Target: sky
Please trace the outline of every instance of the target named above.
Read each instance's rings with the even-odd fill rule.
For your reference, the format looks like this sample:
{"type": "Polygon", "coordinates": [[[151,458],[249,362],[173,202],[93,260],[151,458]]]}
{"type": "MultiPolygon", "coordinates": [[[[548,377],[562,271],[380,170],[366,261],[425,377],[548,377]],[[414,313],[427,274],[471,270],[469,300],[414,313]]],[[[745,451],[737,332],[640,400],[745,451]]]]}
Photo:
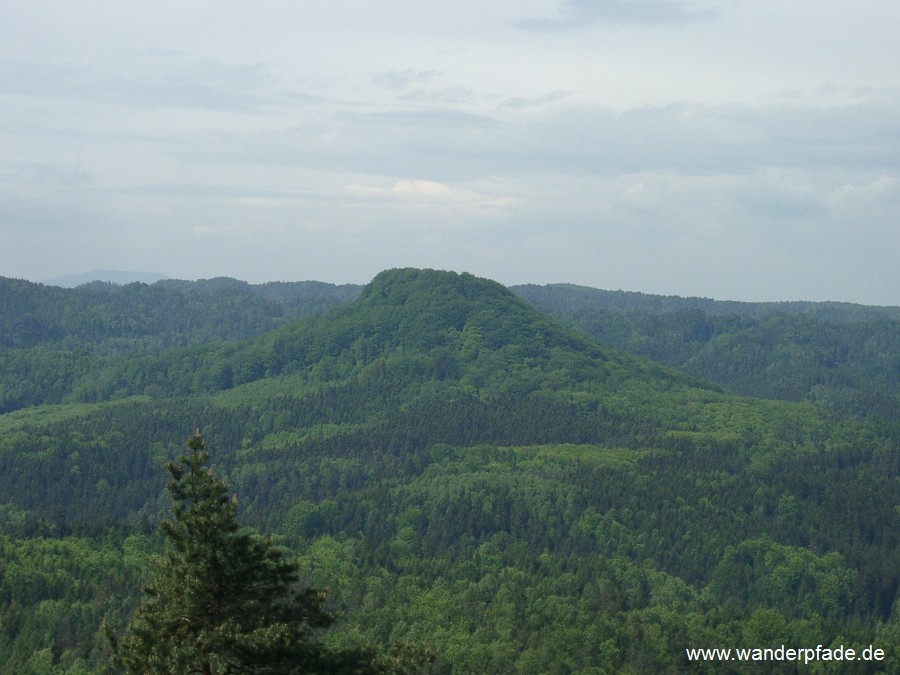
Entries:
{"type": "Polygon", "coordinates": [[[382,269],[412,266],[471,272],[507,284],[564,282],[606,289],[748,301],[827,300],[900,306],[900,2],[893,0],[458,0],[438,3],[419,0],[61,1],[33,0],[0,4],[0,275],[39,281],[95,269],[149,271],[184,279],[230,276],[251,282],[312,280],[364,284],[382,269]]]}

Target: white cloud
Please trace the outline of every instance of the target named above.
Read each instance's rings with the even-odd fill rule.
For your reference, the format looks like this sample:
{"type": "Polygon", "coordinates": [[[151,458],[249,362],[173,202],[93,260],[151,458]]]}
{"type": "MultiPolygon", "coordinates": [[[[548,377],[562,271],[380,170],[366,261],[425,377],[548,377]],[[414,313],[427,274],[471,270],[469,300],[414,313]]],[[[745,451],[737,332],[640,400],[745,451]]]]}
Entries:
{"type": "Polygon", "coordinates": [[[896,176],[882,175],[870,181],[861,184],[845,183],[828,195],[826,202],[829,207],[845,211],[856,211],[861,207],[867,209],[884,205],[889,205],[893,207],[900,205],[900,182],[896,176]]]}
{"type": "Polygon", "coordinates": [[[452,187],[442,183],[419,179],[397,181],[390,189],[357,184],[346,185],[346,190],[350,193],[364,196],[385,197],[412,204],[425,205],[442,204],[473,208],[501,208],[511,205],[516,201],[514,197],[507,196],[493,197],[468,189],[452,187]]]}

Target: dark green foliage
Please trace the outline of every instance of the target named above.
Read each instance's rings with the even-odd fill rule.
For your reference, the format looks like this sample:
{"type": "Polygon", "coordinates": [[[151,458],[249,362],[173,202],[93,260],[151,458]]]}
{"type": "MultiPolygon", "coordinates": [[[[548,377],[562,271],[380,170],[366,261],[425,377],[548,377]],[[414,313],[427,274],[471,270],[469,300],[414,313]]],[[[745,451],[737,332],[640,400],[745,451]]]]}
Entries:
{"type": "Polygon", "coordinates": [[[163,521],[160,528],[167,547],[151,581],[144,589],[144,601],[137,611],[125,637],[117,644],[117,659],[129,672],[178,673],[261,673],[312,672],[376,672],[365,653],[331,653],[319,642],[319,631],[332,625],[333,617],[324,610],[325,594],[311,589],[297,590],[298,568],[273,541],[239,528],[236,517],[237,501],[223,481],[216,479],[206,465],[209,458],[198,430],[188,443],[191,452],[166,465],[172,479],[166,487],[173,500],[172,519],[163,521]]]}
{"type": "Polygon", "coordinates": [[[744,316],[758,319],[777,314],[802,315],[829,322],[845,323],[886,318],[900,319],[900,307],[882,306],[867,306],[844,302],[810,302],[806,301],[780,302],[747,302],[714,300],[709,298],[652,295],[638,292],[614,291],[603,290],[571,284],[550,284],[543,286],[529,284],[510,287],[517,295],[556,314],[561,313],[587,311],[604,311],[634,314],[651,314],[698,311],[709,316],[744,316]]]}
{"type": "MultiPolygon", "coordinates": [[[[216,464],[241,496],[241,522],[277,534],[299,557],[297,586],[330,589],[323,612],[340,617],[322,636],[327,653],[357,653],[361,645],[400,645],[392,654],[395,671],[410,660],[402,644],[427,645],[436,655],[427,672],[718,672],[686,663],[683,647],[834,644],[879,646],[894,655],[900,645],[899,432],[874,404],[867,415],[843,415],[818,404],[739,398],[716,386],[600,344],[531,308],[497,284],[468,275],[394,269],[379,275],[354,303],[242,342],[217,343],[102,364],[70,389],[88,403],[33,407],[0,416],[0,525],[10,538],[7,552],[21,560],[34,536],[120,551],[125,534],[139,530],[149,536],[164,510],[158,464],[179,452],[179,431],[203,421],[205,436],[220,449],[216,464]]],[[[839,350],[831,364],[825,346],[850,335],[840,320],[826,325],[811,317],[723,317],[677,310],[653,318],[622,314],[601,323],[611,337],[688,360],[706,345],[723,344],[721,368],[790,394],[792,364],[800,364],[795,395],[832,373],[858,394],[866,384],[850,382],[839,350]],[[737,354],[753,355],[741,371],[737,354]]],[[[54,627],[42,634],[36,629],[54,609],[30,586],[0,577],[0,598],[19,597],[0,655],[70,670],[73,644],[54,627]]],[[[884,385],[897,352],[889,322],[866,343],[851,342],[846,359],[884,385]]],[[[95,585],[86,584],[83,635],[96,636],[101,618],[118,627],[137,596],[109,608],[95,585]]],[[[103,667],[102,649],[81,655],[85,669],[103,667]]],[[[876,324],[857,321],[864,333],[876,324]]]]}
{"type": "Polygon", "coordinates": [[[109,350],[150,350],[227,339],[241,339],[269,330],[286,321],[319,313],[353,299],[359,293],[359,286],[338,286],[316,282],[274,283],[257,285],[226,278],[193,282],[168,280],[152,284],[134,283],[122,286],[98,282],[71,289],[67,289],[0,277],[0,347],[27,348],[49,343],[56,346],[102,345],[109,350]]]}
{"type": "MultiPolygon", "coordinates": [[[[276,283],[253,285],[231,279],[216,279],[191,282],[170,280],[149,285],[137,283],[122,286],[97,282],[71,290],[0,277],[0,413],[28,406],[72,400],[89,402],[124,396],[135,391],[135,369],[126,365],[136,356],[155,355],[169,349],[226,340],[238,340],[258,335],[297,318],[318,314],[354,298],[360,290],[358,286],[338,286],[316,282],[276,283]]],[[[158,394],[164,389],[153,381],[145,383],[137,393],[158,394]]],[[[227,373],[220,373],[219,385],[228,385],[227,373]]]]}
{"type": "Polygon", "coordinates": [[[515,291],[568,324],[577,327],[604,344],[657,361],[718,384],[733,393],[795,401],[805,400],[823,403],[843,414],[874,415],[896,427],[900,424],[900,309],[892,307],[867,307],[845,303],[733,303],[691,298],[670,298],[558,285],[545,287],[519,286],[515,291]]]}

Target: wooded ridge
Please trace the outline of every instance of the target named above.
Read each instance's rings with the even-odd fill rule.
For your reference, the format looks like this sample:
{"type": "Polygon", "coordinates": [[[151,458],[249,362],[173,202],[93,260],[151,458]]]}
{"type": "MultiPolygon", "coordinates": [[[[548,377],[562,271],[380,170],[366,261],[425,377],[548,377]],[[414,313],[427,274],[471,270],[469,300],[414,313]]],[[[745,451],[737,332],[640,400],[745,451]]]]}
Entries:
{"type": "MultiPolygon", "coordinates": [[[[685,647],[839,644],[879,646],[897,673],[900,642],[900,454],[898,317],[895,311],[834,305],[814,311],[734,314],[692,307],[610,309],[565,299],[566,287],[537,295],[466,274],[405,269],[384,271],[363,288],[312,283],[253,286],[232,280],[55,288],[0,278],[0,670],[7,672],[104,672],[111,654],[100,624],[123,630],[162,543],[155,527],[168,510],[163,463],[181,453],[188,433],[201,426],[216,471],[238,495],[240,522],[276,535],[299,561],[303,584],[329,590],[327,610],[341,615],[325,639],[336,650],[408,644],[434,654],[429,672],[758,672],[747,664],[688,664],[685,647]]],[[[842,672],[874,672],[863,662],[843,665],[842,672]]]]}

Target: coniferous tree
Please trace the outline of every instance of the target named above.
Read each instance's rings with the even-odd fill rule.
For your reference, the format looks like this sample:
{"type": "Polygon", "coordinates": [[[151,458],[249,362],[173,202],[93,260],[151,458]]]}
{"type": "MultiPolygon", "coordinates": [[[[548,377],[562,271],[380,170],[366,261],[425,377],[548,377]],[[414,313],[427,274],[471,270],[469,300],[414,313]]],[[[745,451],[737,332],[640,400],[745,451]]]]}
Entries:
{"type": "Polygon", "coordinates": [[[172,519],[163,520],[160,527],[167,544],[153,579],[144,590],[145,600],[135,613],[125,637],[114,644],[118,663],[130,672],[177,673],[234,673],[381,672],[368,650],[337,652],[326,650],[318,640],[318,633],[333,623],[333,617],[324,609],[325,593],[311,589],[297,590],[298,569],[270,539],[240,528],[236,519],[237,501],[225,482],[214,477],[207,465],[209,457],[198,429],[188,443],[189,453],[166,465],[171,478],[166,488],[173,498],[172,519]]]}

